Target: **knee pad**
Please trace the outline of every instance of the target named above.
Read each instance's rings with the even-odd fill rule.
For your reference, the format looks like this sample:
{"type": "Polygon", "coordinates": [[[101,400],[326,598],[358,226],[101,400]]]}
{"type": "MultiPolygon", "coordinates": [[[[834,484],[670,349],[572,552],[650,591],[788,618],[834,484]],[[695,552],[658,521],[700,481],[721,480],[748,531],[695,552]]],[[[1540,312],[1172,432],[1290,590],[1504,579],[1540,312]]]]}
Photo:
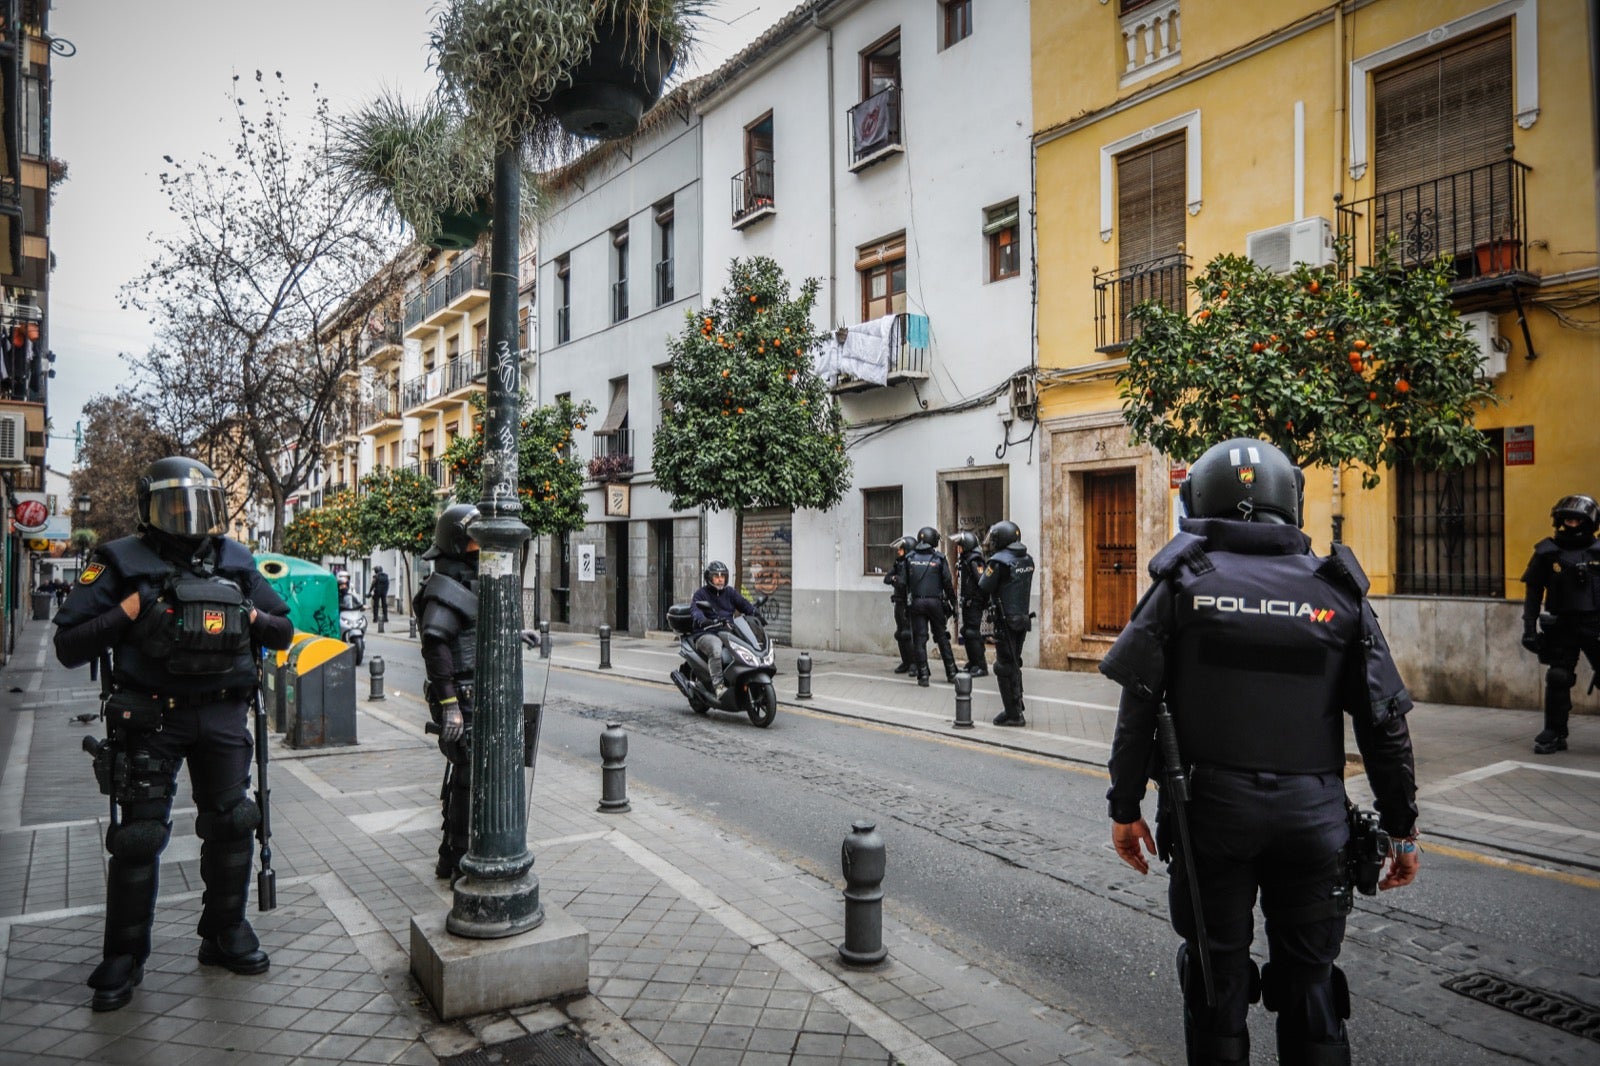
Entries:
{"type": "Polygon", "coordinates": [[[1347,980],[1341,969],[1336,965],[1330,965],[1331,973],[1330,980],[1332,999],[1337,1016],[1342,1020],[1348,1020],[1351,1015],[1351,1004],[1347,980]]]}
{"type": "Polygon", "coordinates": [[[150,862],[156,859],[164,848],[170,836],[170,824],[149,820],[139,820],[124,823],[107,830],[106,849],[115,858],[134,863],[150,862]]]}
{"type": "Polygon", "coordinates": [[[1343,972],[1336,965],[1314,966],[1281,963],[1275,964],[1269,963],[1262,966],[1260,978],[1260,993],[1262,1005],[1270,1012],[1277,1013],[1289,1004],[1289,997],[1302,990],[1325,981],[1330,983],[1333,1003],[1340,1018],[1348,1019],[1350,1007],[1348,988],[1343,972]]]}
{"type": "Polygon", "coordinates": [[[1559,688],[1572,688],[1576,682],[1576,670],[1557,666],[1550,666],[1547,672],[1546,679],[1548,686],[1559,688]]]}
{"type": "Polygon", "coordinates": [[[230,807],[221,810],[199,812],[196,819],[196,833],[204,841],[239,839],[250,836],[261,823],[260,809],[252,799],[240,796],[236,798],[230,807]]]}

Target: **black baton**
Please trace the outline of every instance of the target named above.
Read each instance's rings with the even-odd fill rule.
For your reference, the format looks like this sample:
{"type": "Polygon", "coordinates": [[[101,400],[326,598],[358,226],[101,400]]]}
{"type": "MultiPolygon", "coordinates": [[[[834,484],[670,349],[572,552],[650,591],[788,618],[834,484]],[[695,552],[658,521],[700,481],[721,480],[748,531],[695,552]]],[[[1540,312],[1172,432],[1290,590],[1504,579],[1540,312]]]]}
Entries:
{"type": "Polygon", "coordinates": [[[1157,732],[1164,768],[1163,772],[1164,786],[1170,795],[1171,807],[1176,817],[1179,851],[1183,859],[1194,915],[1195,939],[1199,954],[1205,1003],[1208,1008],[1215,1007],[1215,994],[1209,940],[1204,917],[1202,899],[1186,809],[1190,796],[1189,782],[1181,761],[1174,722],[1169,710],[1163,702],[1156,715],[1157,732]]]}
{"type": "Polygon", "coordinates": [[[256,800],[260,815],[260,821],[256,833],[260,846],[260,871],[258,875],[258,910],[263,912],[276,909],[275,872],[271,867],[270,790],[267,777],[269,732],[265,713],[260,697],[260,683],[252,690],[255,733],[255,751],[257,766],[256,800]]]}

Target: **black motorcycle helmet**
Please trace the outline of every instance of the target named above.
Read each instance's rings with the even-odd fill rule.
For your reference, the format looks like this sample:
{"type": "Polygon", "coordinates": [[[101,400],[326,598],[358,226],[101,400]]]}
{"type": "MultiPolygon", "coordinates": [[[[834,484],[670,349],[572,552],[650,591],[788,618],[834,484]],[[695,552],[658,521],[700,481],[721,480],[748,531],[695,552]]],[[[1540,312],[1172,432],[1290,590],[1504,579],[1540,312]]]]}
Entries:
{"type": "Polygon", "coordinates": [[[1304,474],[1275,445],[1259,439],[1237,438],[1211,446],[1193,465],[1178,491],[1185,515],[1192,518],[1216,518],[1301,526],[1304,474]]]}
{"type": "Polygon", "coordinates": [[[713,584],[713,578],[719,574],[726,580],[729,576],[729,568],[721,561],[712,560],[705,566],[703,573],[704,585],[709,588],[716,588],[713,584]]]}
{"type": "Polygon", "coordinates": [[[893,541],[891,545],[896,554],[897,558],[902,557],[911,551],[915,544],[914,538],[909,535],[905,535],[893,541]]]}
{"type": "Polygon", "coordinates": [[[918,531],[916,542],[919,547],[936,548],[940,541],[940,534],[936,529],[930,526],[925,526],[918,531]]]}
{"type": "Polygon", "coordinates": [[[227,512],[225,493],[221,481],[207,465],[193,458],[174,456],[157,460],[148,466],[137,482],[138,529],[142,533],[150,533],[172,540],[191,551],[206,537],[225,533],[227,512]]]}
{"type": "Polygon", "coordinates": [[[1592,537],[1600,527],[1600,507],[1591,496],[1576,494],[1564,497],[1552,508],[1551,515],[1553,524],[1557,531],[1565,530],[1564,522],[1571,517],[1580,520],[1582,532],[1592,537]]]}
{"type": "Polygon", "coordinates": [[[1010,546],[1020,540],[1020,528],[1014,523],[1008,520],[1003,520],[994,524],[987,533],[986,542],[989,551],[994,552],[1010,546]]]}
{"type": "Polygon", "coordinates": [[[470,531],[472,525],[481,517],[475,505],[461,502],[446,508],[437,520],[433,543],[421,556],[425,559],[433,559],[445,556],[464,561],[469,553],[478,551],[478,546],[470,531]]]}
{"type": "Polygon", "coordinates": [[[968,554],[978,549],[978,540],[975,534],[970,531],[960,531],[950,537],[950,543],[962,550],[963,554],[968,554]]]}

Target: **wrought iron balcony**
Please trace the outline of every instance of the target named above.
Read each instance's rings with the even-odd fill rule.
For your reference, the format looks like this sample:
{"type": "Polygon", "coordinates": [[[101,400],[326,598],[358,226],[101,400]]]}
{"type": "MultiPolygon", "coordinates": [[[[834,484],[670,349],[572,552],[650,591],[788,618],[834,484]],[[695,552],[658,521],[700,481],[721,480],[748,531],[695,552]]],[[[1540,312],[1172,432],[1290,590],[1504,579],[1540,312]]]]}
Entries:
{"type": "Polygon", "coordinates": [[[589,476],[598,481],[626,480],[633,473],[634,463],[632,450],[633,442],[633,431],[629,428],[621,428],[610,433],[595,433],[593,440],[593,456],[587,467],[589,476]]]}
{"type": "Polygon", "coordinates": [[[675,296],[674,261],[671,257],[654,263],[654,285],[655,305],[659,307],[674,300],[675,296]]]}
{"type": "MultiPolygon", "coordinates": [[[[926,380],[931,363],[929,350],[920,336],[912,337],[908,330],[910,314],[902,312],[895,315],[894,334],[896,346],[888,367],[886,385],[892,386],[905,381],[926,380]]],[[[831,388],[834,393],[854,392],[879,387],[874,382],[855,377],[847,373],[839,373],[831,388]]]]}
{"type": "Polygon", "coordinates": [[[1141,326],[1130,314],[1138,304],[1154,301],[1169,309],[1181,312],[1186,308],[1186,288],[1189,256],[1182,252],[1174,252],[1150,261],[1115,270],[1095,274],[1093,279],[1096,308],[1096,351],[1103,352],[1120,351],[1141,333],[1141,326]]]}
{"type": "Polygon", "coordinates": [[[732,223],[735,228],[742,228],[762,218],[775,213],[774,176],[773,160],[768,157],[759,159],[750,167],[734,175],[732,179],[732,223]]]}
{"type": "Polygon", "coordinates": [[[487,345],[485,344],[452,359],[445,365],[443,378],[442,394],[448,394],[470,386],[484,377],[487,365],[487,345]]]}
{"type": "Polygon", "coordinates": [[[612,287],[612,322],[620,322],[625,320],[629,317],[628,284],[626,279],[613,282],[612,287]]]}
{"type": "Polygon", "coordinates": [[[571,306],[557,307],[555,315],[556,339],[556,344],[567,343],[571,340],[570,317],[571,306]]]}
{"type": "Polygon", "coordinates": [[[904,149],[900,117],[900,88],[891,86],[871,96],[849,109],[847,120],[850,132],[851,144],[850,171],[858,171],[904,149]]]}
{"type": "Polygon", "coordinates": [[[1400,267],[1411,268],[1442,258],[1450,259],[1455,276],[1454,289],[1457,294],[1500,288],[1537,287],[1538,279],[1526,270],[1527,226],[1526,179],[1531,167],[1508,158],[1336,207],[1339,237],[1351,239],[1354,266],[1370,265],[1381,248],[1393,238],[1400,267]]]}

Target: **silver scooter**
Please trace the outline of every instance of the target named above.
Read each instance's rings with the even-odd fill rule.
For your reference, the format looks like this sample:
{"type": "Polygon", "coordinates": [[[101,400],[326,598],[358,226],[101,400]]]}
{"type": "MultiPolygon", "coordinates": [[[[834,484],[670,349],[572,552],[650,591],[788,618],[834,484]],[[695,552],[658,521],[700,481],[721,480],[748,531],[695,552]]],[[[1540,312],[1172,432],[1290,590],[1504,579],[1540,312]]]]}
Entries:
{"type": "Polygon", "coordinates": [[[677,604],[668,608],[668,623],[679,636],[679,654],[683,661],[669,676],[697,714],[706,714],[713,708],[732,713],[746,713],[753,724],[763,728],[770,725],[776,715],[777,701],[773,680],[776,671],[773,646],[765,631],[759,609],[766,599],[763,595],[755,601],[756,615],[740,615],[716,632],[721,637],[724,687],[720,695],[712,687],[709,669],[695,644],[691,604],[677,604]]]}

